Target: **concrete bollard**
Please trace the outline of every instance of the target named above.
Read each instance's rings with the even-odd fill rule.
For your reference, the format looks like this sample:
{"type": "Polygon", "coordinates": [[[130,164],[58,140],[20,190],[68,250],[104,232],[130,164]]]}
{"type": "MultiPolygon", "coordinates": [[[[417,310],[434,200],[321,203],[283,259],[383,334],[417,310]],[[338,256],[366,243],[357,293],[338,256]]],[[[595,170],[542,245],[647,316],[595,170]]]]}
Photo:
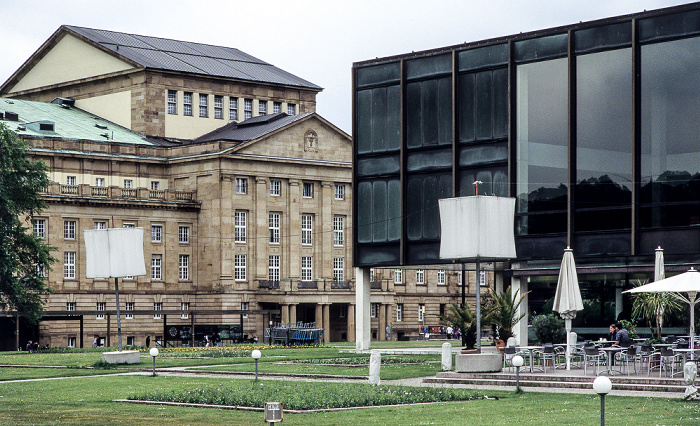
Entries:
{"type": "Polygon", "coordinates": [[[452,371],[452,346],[449,342],[442,343],[442,357],[441,361],[442,367],[442,371],[452,371]]]}
{"type": "Polygon", "coordinates": [[[380,381],[380,377],[381,355],[379,352],[373,351],[371,353],[369,367],[369,384],[379,385],[380,381]]]}

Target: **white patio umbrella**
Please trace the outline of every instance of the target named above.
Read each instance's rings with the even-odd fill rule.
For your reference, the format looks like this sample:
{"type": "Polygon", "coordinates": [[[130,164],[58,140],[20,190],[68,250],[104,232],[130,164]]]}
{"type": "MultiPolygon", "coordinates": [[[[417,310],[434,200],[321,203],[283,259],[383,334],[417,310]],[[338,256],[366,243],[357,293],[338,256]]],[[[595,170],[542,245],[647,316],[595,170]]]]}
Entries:
{"type": "Polygon", "coordinates": [[[665,278],[665,273],[664,258],[663,249],[659,246],[655,251],[655,258],[654,277],[654,281],[659,281],[665,278]]]}
{"type": "Polygon", "coordinates": [[[700,300],[697,299],[698,292],[700,292],[700,273],[692,267],[689,271],[675,276],[657,281],[622,292],[625,293],[642,293],[640,292],[655,293],[665,292],[671,294],[689,305],[690,309],[690,323],[689,328],[690,340],[692,343],[695,335],[694,318],[694,312],[695,306],[700,300]]]}
{"type": "Polygon", "coordinates": [[[578,311],[583,310],[583,304],[579,286],[575,263],[572,251],[568,246],[564,253],[559,275],[558,282],[553,305],[553,310],[559,313],[561,317],[565,320],[566,334],[566,369],[570,371],[571,349],[570,337],[572,321],[576,316],[578,311]]]}

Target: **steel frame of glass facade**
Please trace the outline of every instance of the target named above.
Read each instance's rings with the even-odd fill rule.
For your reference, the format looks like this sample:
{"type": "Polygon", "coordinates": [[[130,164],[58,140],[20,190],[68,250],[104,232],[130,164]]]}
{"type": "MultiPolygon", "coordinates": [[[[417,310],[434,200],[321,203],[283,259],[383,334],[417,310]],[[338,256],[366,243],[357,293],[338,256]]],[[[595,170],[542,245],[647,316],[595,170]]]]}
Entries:
{"type": "Polygon", "coordinates": [[[700,7],[698,3],[478,42],[356,63],[353,67],[354,263],[359,267],[424,265],[446,263],[439,259],[440,230],[437,199],[475,194],[474,181],[483,181],[478,193],[517,197],[516,240],[519,263],[559,261],[567,244],[575,250],[577,261],[605,267],[620,266],[617,272],[630,273],[646,270],[657,246],[664,246],[668,259],[680,265],[700,260],[700,119],[700,7]]]}

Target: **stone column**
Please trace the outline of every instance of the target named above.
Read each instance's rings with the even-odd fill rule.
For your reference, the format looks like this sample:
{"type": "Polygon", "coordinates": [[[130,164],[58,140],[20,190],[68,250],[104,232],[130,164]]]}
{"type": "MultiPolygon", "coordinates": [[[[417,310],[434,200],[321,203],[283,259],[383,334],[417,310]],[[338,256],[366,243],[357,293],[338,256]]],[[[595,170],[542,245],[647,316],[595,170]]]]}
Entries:
{"type": "Polygon", "coordinates": [[[290,315],[289,304],[281,304],[281,323],[286,324],[290,322],[290,315]]]}
{"type": "Polygon", "coordinates": [[[289,305],[289,322],[294,323],[298,322],[297,321],[297,303],[293,303],[289,305]]]}
{"type": "Polygon", "coordinates": [[[322,181],[320,187],[319,207],[320,213],[318,223],[319,229],[315,232],[320,232],[320,238],[314,237],[314,242],[320,250],[316,253],[322,254],[324,260],[322,261],[319,272],[321,277],[333,277],[333,217],[331,208],[334,197],[334,188],[332,182],[322,181]]]}
{"type": "Polygon", "coordinates": [[[367,350],[370,348],[371,334],[370,309],[370,269],[355,267],[356,287],[356,350],[367,350]]]}
{"type": "MultiPolygon", "coordinates": [[[[301,271],[301,240],[300,235],[301,226],[300,211],[301,191],[300,193],[301,183],[299,180],[289,180],[288,210],[289,214],[287,218],[283,218],[283,222],[288,223],[288,232],[282,237],[287,239],[282,246],[287,249],[282,256],[282,266],[283,270],[282,274],[286,273],[289,278],[295,280],[299,280],[301,271]],[[294,234],[294,237],[289,236],[294,234]]],[[[320,314],[315,317],[318,325],[321,321],[320,314]]]]}
{"type": "Polygon", "coordinates": [[[378,329],[377,336],[378,340],[383,341],[387,340],[386,335],[387,317],[386,319],[387,311],[387,305],[382,303],[383,304],[379,304],[379,312],[377,312],[378,320],[378,329]]]}
{"type": "MultiPolygon", "coordinates": [[[[528,297],[527,294],[516,311],[516,315],[519,315],[524,312],[527,314],[513,327],[514,335],[519,346],[528,346],[528,297]]],[[[527,278],[513,277],[511,279],[511,294],[515,294],[516,290],[518,292],[518,296],[522,297],[528,290],[527,278]]]]}
{"type": "Polygon", "coordinates": [[[267,180],[264,178],[256,178],[253,192],[255,197],[254,203],[255,211],[248,213],[248,221],[247,226],[249,230],[255,230],[247,235],[247,243],[251,245],[249,271],[254,271],[255,278],[264,280],[268,280],[268,260],[269,250],[268,227],[269,219],[267,207],[267,201],[269,193],[267,189],[267,180]]]}
{"type": "Polygon", "coordinates": [[[322,306],[319,302],[317,305],[316,303],[315,315],[316,327],[319,328],[324,328],[323,317],[323,313],[322,306]]]}
{"type": "Polygon", "coordinates": [[[324,330],[325,342],[330,342],[330,331],[331,333],[330,324],[330,317],[329,313],[330,309],[330,304],[324,304],[322,305],[323,311],[323,326],[324,330]]]}
{"type": "Polygon", "coordinates": [[[220,274],[221,288],[227,289],[231,289],[234,283],[233,278],[233,215],[232,204],[234,181],[233,175],[222,175],[221,180],[221,196],[219,201],[218,212],[215,210],[217,205],[212,205],[212,213],[214,217],[219,216],[219,228],[215,233],[220,236],[220,274]]]}
{"type": "Polygon", "coordinates": [[[356,340],[355,337],[355,303],[349,303],[347,309],[347,342],[353,342],[356,340]]]}

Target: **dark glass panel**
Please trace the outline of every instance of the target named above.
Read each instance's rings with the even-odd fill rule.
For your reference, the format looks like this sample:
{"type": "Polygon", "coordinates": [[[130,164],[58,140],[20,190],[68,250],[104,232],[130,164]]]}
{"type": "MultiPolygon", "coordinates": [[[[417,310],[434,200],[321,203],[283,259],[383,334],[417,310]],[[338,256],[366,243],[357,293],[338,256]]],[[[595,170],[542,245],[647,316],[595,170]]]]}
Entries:
{"type": "Polygon", "coordinates": [[[407,60],[405,63],[407,80],[438,75],[452,72],[452,54],[447,54],[443,55],[407,60]]]}
{"type": "Polygon", "coordinates": [[[515,62],[522,62],[559,57],[567,54],[567,44],[568,36],[565,32],[564,34],[555,35],[515,42],[515,62]]]}
{"type": "Polygon", "coordinates": [[[407,118],[407,148],[418,148],[423,146],[446,145],[451,143],[451,104],[451,78],[446,78],[435,80],[429,80],[407,84],[407,98],[406,102],[407,118]]]}
{"type": "Polygon", "coordinates": [[[400,86],[391,86],[387,88],[387,95],[386,128],[386,134],[387,141],[386,145],[388,150],[399,150],[401,146],[400,131],[401,107],[401,93],[400,86]]]}
{"type": "Polygon", "coordinates": [[[365,154],[373,152],[383,152],[389,150],[398,150],[400,147],[399,130],[400,101],[398,85],[386,88],[382,87],[368,90],[362,90],[357,93],[357,125],[358,129],[356,139],[358,154],[365,154]]]}
{"type": "Polygon", "coordinates": [[[423,181],[423,198],[422,202],[423,206],[423,233],[422,237],[425,239],[434,239],[439,238],[440,224],[438,201],[438,176],[426,176],[423,181]]]}
{"type": "Polygon", "coordinates": [[[583,53],[604,48],[610,48],[631,46],[632,30],[631,21],[621,23],[579,30],[575,32],[574,39],[575,49],[577,53],[583,53]]]}
{"type": "Polygon", "coordinates": [[[357,93],[357,131],[356,139],[357,147],[357,153],[362,154],[371,152],[372,148],[372,90],[364,90],[357,93]]]}
{"type": "Polygon", "coordinates": [[[479,194],[482,195],[508,196],[508,186],[506,167],[493,167],[491,168],[469,170],[460,172],[460,181],[459,196],[471,196],[476,195],[476,187],[474,184],[475,181],[482,181],[479,185],[479,194]]]}
{"type": "Polygon", "coordinates": [[[442,263],[447,263],[443,260],[440,260],[439,254],[440,252],[440,243],[410,243],[406,245],[406,255],[408,264],[416,265],[435,264],[436,260],[442,263]]]}
{"type": "Polygon", "coordinates": [[[372,109],[373,113],[372,118],[372,152],[381,152],[386,151],[386,126],[382,125],[386,122],[387,102],[385,88],[379,88],[372,90],[372,109]]]}
{"type": "Polygon", "coordinates": [[[405,107],[406,111],[406,132],[407,148],[417,148],[422,146],[422,132],[423,128],[422,123],[422,82],[417,82],[415,83],[410,83],[406,85],[406,103],[405,107]]]}
{"type": "Polygon", "coordinates": [[[451,78],[443,78],[438,80],[439,102],[439,107],[437,119],[438,125],[438,145],[452,145],[452,83],[451,78]]]}
{"type": "Polygon", "coordinates": [[[475,74],[459,75],[459,128],[459,138],[460,142],[471,141],[475,140],[475,74]]]}
{"type": "Polygon", "coordinates": [[[576,162],[577,170],[575,231],[626,229],[631,227],[631,205],[633,141],[631,49],[621,49],[577,56],[577,151],[576,162]],[[620,209],[613,209],[614,206],[627,206],[620,209]]]}
{"type": "Polygon", "coordinates": [[[500,44],[491,46],[483,47],[460,52],[458,56],[459,70],[462,71],[474,70],[480,68],[507,64],[508,58],[508,48],[507,44],[500,44]]]}
{"type": "Polygon", "coordinates": [[[423,182],[421,176],[409,177],[407,184],[407,200],[406,212],[407,234],[408,240],[417,241],[421,239],[423,234],[422,229],[423,216],[422,193],[423,182]]]}
{"type": "Polygon", "coordinates": [[[504,69],[493,70],[493,95],[494,99],[493,118],[493,138],[503,138],[507,137],[508,131],[508,70],[504,68],[504,69]]]}
{"type": "Polygon", "coordinates": [[[517,154],[517,205],[516,210],[521,213],[532,212],[562,211],[563,220],[559,220],[557,215],[553,218],[521,220],[517,231],[519,235],[558,232],[566,232],[566,217],[568,174],[568,116],[567,112],[568,98],[567,94],[568,88],[567,60],[564,58],[555,60],[517,66],[517,134],[516,138],[517,154]]]}
{"type": "Polygon", "coordinates": [[[492,128],[492,110],[493,106],[492,89],[492,75],[491,71],[487,71],[476,74],[476,89],[477,105],[476,118],[477,127],[476,131],[477,135],[477,139],[491,139],[493,135],[492,128]]]}
{"type": "Polygon", "coordinates": [[[399,173],[400,169],[400,159],[396,154],[391,156],[374,157],[358,159],[356,163],[358,177],[374,176],[385,174],[399,173]]]}
{"type": "Polygon", "coordinates": [[[373,267],[382,265],[389,266],[395,266],[400,264],[400,247],[397,245],[381,245],[379,246],[375,245],[370,247],[362,246],[358,247],[358,266],[366,266],[373,267]]]}
{"type": "Polygon", "coordinates": [[[399,61],[394,63],[386,64],[360,68],[356,68],[357,87],[398,82],[400,79],[400,65],[399,61]]]}
{"type": "Polygon", "coordinates": [[[642,123],[641,148],[642,154],[640,200],[641,205],[640,216],[641,227],[648,228],[695,225],[698,221],[698,212],[693,206],[700,198],[700,118],[700,49],[700,38],[693,38],[641,46],[642,83],[641,118],[642,123]]]}
{"type": "Polygon", "coordinates": [[[507,149],[507,143],[495,143],[493,144],[479,145],[462,148],[460,151],[459,160],[459,166],[472,166],[497,162],[503,162],[507,161],[508,152],[507,149]]]}
{"type": "Polygon", "coordinates": [[[408,172],[425,171],[438,168],[452,168],[452,149],[439,149],[441,150],[436,150],[412,152],[407,155],[407,168],[408,172]]]}
{"type": "Polygon", "coordinates": [[[359,182],[357,188],[357,238],[359,243],[368,243],[372,241],[372,183],[365,181],[363,182],[359,182]]]}
{"type": "Polygon", "coordinates": [[[438,126],[437,117],[439,113],[439,97],[437,80],[428,80],[423,82],[422,83],[422,106],[421,115],[423,127],[422,130],[422,145],[427,146],[436,145],[438,141],[438,126]]]}
{"type": "Polygon", "coordinates": [[[399,179],[390,179],[388,182],[388,237],[389,241],[398,241],[401,236],[401,188],[399,179]]]}
{"type": "Polygon", "coordinates": [[[575,240],[576,254],[582,256],[606,256],[629,255],[631,252],[631,235],[628,231],[624,233],[597,233],[580,235],[576,235],[575,240]]]}
{"type": "Polygon", "coordinates": [[[566,231],[567,221],[566,209],[562,211],[554,212],[549,212],[545,214],[536,214],[526,215],[516,214],[516,235],[535,234],[561,233],[566,231]],[[534,229],[536,232],[529,231],[534,229]]]}
{"type": "Polygon", "coordinates": [[[387,241],[387,218],[388,220],[387,211],[388,202],[387,195],[387,185],[385,181],[373,181],[372,207],[373,213],[372,218],[373,222],[372,227],[373,228],[372,237],[372,242],[382,242],[387,241]]]}
{"type": "Polygon", "coordinates": [[[686,12],[643,19],[639,19],[639,36],[640,42],[656,41],[678,36],[689,35],[700,33],[700,9],[686,12]]]}
{"type": "Polygon", "coordinates": [[[406,218],[408,239],[412,241],[418,241],[424,239],[434,239],[439,237],[439,216],[438,199],[443,198],[451,197],[451,187],[452,183],[450,174],[442,174],[438,175],[428,175],[412,176],[408,178],[407,191],[407,197],[406,218]]]}

